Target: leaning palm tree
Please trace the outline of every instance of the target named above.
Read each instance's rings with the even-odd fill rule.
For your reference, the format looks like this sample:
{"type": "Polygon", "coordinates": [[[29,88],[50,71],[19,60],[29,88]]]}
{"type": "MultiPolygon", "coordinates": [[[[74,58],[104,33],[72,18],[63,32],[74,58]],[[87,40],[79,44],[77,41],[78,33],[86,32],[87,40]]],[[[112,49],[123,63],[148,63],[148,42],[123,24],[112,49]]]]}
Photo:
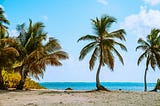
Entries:
{"type": "Polygon", "coordinates": [[[159,43],[160,39],[160,30],[158,29],[152,29],[150,34],[147,37],[146,41],[141,38],[138,41],[139,46],[137,46],[136,50],[140,49],[144,51],[140,57],[139,58],[137,64],[139,65],[142,60],[146,58],[146,66],[144,76],[144,91],[147,91],[147,80],[146,82],[147,73],[149,65],[151,65],[151,66],[154,71],[156,66],[158,66],[160,69],[160,41],[159,43]]]}
{"type": "Polygon", "coordinates": [[[100,84],[99,76],[100,72],[102,66],[108,65],[111,70],[113,71],[114,67],[114,55],[117,55],[122,64],[124,64],[124,63],[123,59],[121,55],[116,48],[118,46],[123,50],[127,51],[126,47],[121,43],[116,41],[116,39],[123,40],[125,41],[125,36],[124,38],[125,32],[123,29],[121,29],[111,32],[109,32],[109,28],[111,27],[112,23],[116,22],[116,19],[110,16],[103,16],[99,19],[97,18],[94,20],[92,20],[94,29],[96,35],[86,35],[79,38],[78,41],[85,40],[87,40],[91,42],[88,44],[81,50],[79,58],[80,60],[84,59],[84,58],[89,52],[93,51],[92,55],[89,62],[89,67],[91,71],[93,69],[95,65],[95,62],[98,58],[99,62],[98,68],[97,72],[96,77],[96,84],[97,90],[108,90],[100,84]]]}
{"type": "Polygon", "coordinates": [[[9,25],[9,20],[7,20],[4,14],[4,12],[2,8],[0,6],[0,38],[5,38],[3,37],[8,36],[8,32],[7,31],[8,27],[5,25],[9,25]]]}
{"type": "Polygon", "coordinates": [[[14,39],[10,38],[2,38],[4,39],[0,39],[0,89],[3,90],[7,89],[7,88],[3,79],[2,72],[4,70],[11,70],[13,64],[17,56],[19,56],[19,54],[17,50],[13,47],[11,46],[13,45],[17,44],[16,43],[14,39]]]}
{"type": "Polygon", "coordinates": [[[25,82],[25,80],[27,77],[27,76],[31,75],[38,79],[39,79],[39,76],[42,76],[43,78],[43,74],[45,70],[46,65],[48,65],[59,66],[63,64],[59,61],[65,59],[67,59],[68,58],[67,53],[61,50],[61,47],[57,40],[54,38],[49,38],[49,40],[44,43],[47,37],[47,33],[45,32],[44,31],[44,27],[43,23],[39,22],[32,24],[32,22],[30,19],[30,23],[28,29],[25,28],[25,24],[19,25],[18,28],[17,28],[20,33],[20,34],[17,39],[17,40],[19,44],[18,49],[21,55],[17,60],[19,61],[20,65],[14,69],[16,70],[20,73],[21,77],[20,83],[17,85],[17,89],[18,89],[22,90],[25,82]]]}

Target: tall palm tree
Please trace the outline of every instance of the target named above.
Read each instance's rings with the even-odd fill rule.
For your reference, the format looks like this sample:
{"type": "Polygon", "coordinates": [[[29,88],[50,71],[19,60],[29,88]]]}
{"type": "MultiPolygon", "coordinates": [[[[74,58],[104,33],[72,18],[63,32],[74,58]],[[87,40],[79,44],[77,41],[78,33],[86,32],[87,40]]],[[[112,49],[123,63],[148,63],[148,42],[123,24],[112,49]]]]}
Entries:
{"type": "Polygon", "coordinates": [[[92,20],[94,29],[96,35],[86,35],[79,38],[78,41],[85,40],[92,41],[88,44],[81,50],[79,58],[80,60],[84,59],[84,58],[89,52],[93,51],[92,55],[89,62],[89,67],[91,71],[93,69],[95,65],[95,62],[98,58],[99,63],[98,68],[96,75],[96,84],[97,90],[109,90],[105,88],[100,84],[99,76],[100,72],[102,66],[108,65],[111,70],[113,71],[114,67],[114,55],[117,55],[121,63],[124,64],[124,63],[123,59],[121,55],[116,48],[118,46],[123,50],[127,51],[126,47],[121,43],[116,41],[116,39],[123,40],[125,41],[125,36],[124,38],[125,32],[123,29],[121,29],[111,32],[109,32],[109,28],[111,27],[112,23],[116,22],[116,20],[114,17],[108,16],[103,16],[99,19],[97,18],[94,20],[92,20]]]}
{"type": "Polygon", "coordinates": [[[10,70],[11,69],[14,62],[17,56],[19,56],[19,54],[17,50],[13,47],[10,45],[15,45],[16,43],[14,39],[10,38],[2,38],[4,39],[0,39],[0,89],[3,90],[7,89],[7,88],[3,79],[2,72],[3,69],[8,70],[10,70]]]}
{"type": "Polygon", "coordinates": [[[8,21],[4,15],[4,12],[2,8],[0,6],[0,38],[5,38],[3,37],[8,36],[8,32],[7,31],[8,27],[5,25],[9,25],[9,19],[8,21]]]}
{"type": "Polygon", "coordinates": [[[149,65],[151,65],[151,66],[154,71],[156,66],[158,66],[160,69],[160,37],[159,33],[160,35],[160,30],[158,29],[152,29],[150,34],[147,36],[146,41],[141,38],[139,39],[137,43],[139,44],[136,49],[136,50],[140,49],[144,51],[140,56],[137,63],[139,65],[142,60],[146,58],[146,66],[144,76],[144,91],[147,91],[147,80],[146,82],[147,73],[149,65]]]}
{"type": "Polygon", "coordinates": [[[69,58],[68,57],[67,53],[61,50],[61,47],[57,40],[54,38],[49,38],[49,40],[44,43],[45,40],[47,40],[47,34],[48,33],[44,32],[44,27],[43,23],[39,22],[32,24],[32,22],[30,19],[30,23],[28,29],[25,28],[25,24],[19,25],[18,28],[17,28],[20,33],[20,34],[17,39],[19,45],[18,49],[21,55],[18,60],[19,60],[20,64],[19,66],[15,68],[20,74],[21,75],[21,79],[19,85],[17,85],[17,89],[23,89],[23,86],[25,82],[26,77],[30,75],[34,76],[35,78],[39,79],[39,76],[42,76],[43,78],[43,74],[45,70],[46,65],[60,66],[63,64],[59,61],[61,60],[69,58]]]}

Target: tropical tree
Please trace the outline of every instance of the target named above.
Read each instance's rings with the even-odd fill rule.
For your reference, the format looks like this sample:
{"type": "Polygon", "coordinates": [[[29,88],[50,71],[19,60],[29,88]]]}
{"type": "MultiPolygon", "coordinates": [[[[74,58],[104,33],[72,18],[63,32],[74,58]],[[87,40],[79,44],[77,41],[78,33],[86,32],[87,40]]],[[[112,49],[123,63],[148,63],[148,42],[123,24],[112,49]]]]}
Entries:
{"type": "Polygon", "coordinates": [[[21,76],[21,78],[20,82],[17,86],[17,90],[18,89],[22,90],[25,82],[25,80],[27,77],[27,76],[31,75],[36,78],[39,79],[40,76],[43,77],[43,72],[44,74],[46,65],[59,66],[60,66],[63,64],[59,61],[62,60],[67,59],[68,57],[67,53],[61,50],[61,47],[57,40],[54,38],[49,38],[49,41],[47,38],[47,34],[44,30],[44,24],[40,22],[38,22],[34,24],[33,25],[31,20],[28,28],[27,29],[25,24],[19,25],[18,25],[17,29],[19,32],[20,33],[17,39],[17,41],[19,45],[17,48],[19,51],[20,55],[18,59],[17,58],[19,65],[19,66],[14,69],[19,72],[21,76]]]}
{"type": "Polygon", "coordinates": [[[9,25],[9,20],[7,20],[4,14],[4,12],[2,8],[0,6],[0,38],[4,38],[4,37],[8,36],[8,32],[7,31],[8,27],[5,25],[9,25]]]}
{"type": "Polygon", "coordinates": [[[0,6],[0,89],[7,89],[7,88],[3,79],[2,72],[2,70],[6,69],[5,70],[11,69],[13,63],[15,59],[15,57],[19,55],[18,51],[12,46],[17,44],[16,43],[14,39],[13,38],[9,38],[8,31],[7,32],[8,27],[5,25],[9,25],[9,21],[6,18],[4,14],[4,12],[2,8],[0,6]]]}
{"type": "Polygon", "coordinates": [[[19,56],[19,54],[17,50],[13,47],[10,45],[15,45],[16,43],[14,39],[10,38],[2,38],[4,39],[0,39],[0,89],[4,90],[7,89],[7,88],[3,79],[2,72],[4,70],[11,70],[12,68],[12,66],[17,56],[19,56]]]}
{"type": "Polygon", "coordinates": [[[98,68],[96,75],[96,84],[97,90],[107,90],[108,92],[108,89],[107,89],[100,84],[99,76],[101,68],[101,67],[107,65],[113,72],[114,68],[114,55],[117,55],[121,63],[124,64],[124,63],[123,59],[121,55],[116,48],[116,47],[120,47],[123,50],[127,51],[126,47],[121,43],[117,41],[116,40],[116,39],[120,40],[125,41],[125,36],[124,38],[125,32],[123,29],[121,29],[111,32],[109,32],[109,28],[111,27],[112,23],[116,22],[116,20],[114,17],[108,16],[102,16],[99,20],[99,18],[94,19],[96,20],[92,20],[94,29],[96,35],[87,35],[83,36],[78,39],[78,42],[82,40],[87,40],[91,42],[85,46],[81,51],[80,53],[79,60],[83,60],[86,55],[90,52],[93,51],[89,63],[89,67],[91,71],[94,68],[96,60],[98,59],[99,63],[98,68]]]}
{"type": "Polygon", "coordinates": [[[137,43],[139,44],[136,49],[136,50],[140,49],[144,51],[140,57],[139,56],[137,64],[139,65],[142,60],[146,58],[146,66],[144,76],[144,91],[147,91],[147,80],[146,82],[147,72],[150,64],[152,68],[154,71],[157,65],[160,69],[160,37],[159,33],[160,35],[160,30],[158,29],[152,29],[150,34],[147,36],[146,41],[141,38],[139,39],[137,43]]]}

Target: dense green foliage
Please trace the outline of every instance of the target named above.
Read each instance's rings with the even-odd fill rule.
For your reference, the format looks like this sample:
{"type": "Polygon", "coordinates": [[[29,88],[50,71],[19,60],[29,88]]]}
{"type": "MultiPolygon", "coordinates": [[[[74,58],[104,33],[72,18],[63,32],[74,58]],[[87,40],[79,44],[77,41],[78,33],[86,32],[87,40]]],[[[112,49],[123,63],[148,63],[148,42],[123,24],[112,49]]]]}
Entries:
{"type": "MultiPolygon", "coordinates": [[[[10,72],[4,71],[3,70],[3,75],[2,73],[4,81],[8,89],[9,88],[16,88],[16,87],[18,84],[21,78],[21,75],[20,77],[19,73],[10,72]]],[[[26,78],[26,80],[24,86],[25,89],[41,89],[44,87],[42,87],[37,83],[34,81],[30,79],[32,78],[26,78]]]]}

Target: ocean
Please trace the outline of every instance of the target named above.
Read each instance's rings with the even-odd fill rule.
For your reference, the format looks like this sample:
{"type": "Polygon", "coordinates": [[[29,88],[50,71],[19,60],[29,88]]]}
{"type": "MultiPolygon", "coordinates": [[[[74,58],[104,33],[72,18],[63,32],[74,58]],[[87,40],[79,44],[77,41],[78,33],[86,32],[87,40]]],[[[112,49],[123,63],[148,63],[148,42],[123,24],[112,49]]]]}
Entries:
{"type": "MultiPolygon", "coordinates": [[[[60,90],[65,90],[67,88],[72,88],[74,90],[91,90],[96,89],[96,85],[95,82],[40,82],[40,85],[48,89],[53,90],[53,89],[60,90]]],[[[131,82],[101,82],[101,84],[110,90],[118,90],[120,89],[126,91],[144,91],[144,85],[143,83],[131,82]]],[[[147,86],[148,90],[153,90],[156,84],[157,83],[147,83],[147,86]]]]}

